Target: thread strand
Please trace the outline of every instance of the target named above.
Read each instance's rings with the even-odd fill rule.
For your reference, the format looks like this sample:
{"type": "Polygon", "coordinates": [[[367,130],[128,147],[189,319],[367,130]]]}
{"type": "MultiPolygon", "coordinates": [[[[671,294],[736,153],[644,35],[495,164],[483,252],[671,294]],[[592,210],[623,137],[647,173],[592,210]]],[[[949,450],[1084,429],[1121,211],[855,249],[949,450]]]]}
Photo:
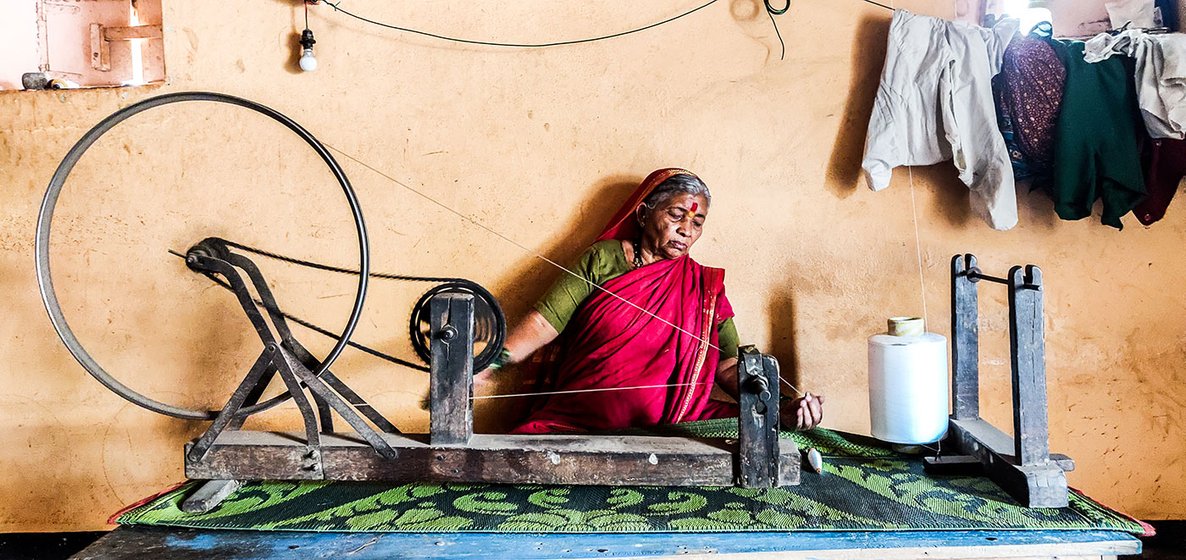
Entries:
{"type": "Polygon", "coordinates": [[[925,280],[918,215],[915,197],[915,186],[912,167],[908,167],[912,210],[912,216],[916,249],[916,255],[920,289],[920,298],[922,306],[923,323],[924,331],[925,332],[929,323],[928,317],[926,291],[925,280]]]}
{"type": "Polygon", "coordinates": [[[506,398],[529,397],[602,392],[607,392],[661,388],[668,388],[692,386],[697,385],[694,383],[681,383],[677,384],[668,384],[599,388],[574,390],[528,393],[496,394],[470,397],[471,400],[484,400],[506,398]]]}
{"type": "MultiPolygon", "coordinates": [[[[612,297],[648,316],[699,342],[703,343],[719,352],[721,348],[707,340],[647,310],[635,303],[593,282],[553,260],[467,215],[445,204],[350,154],[334,146],[323,142],[327,148],[433,204],[471,224],[503,240],[530,255],[558,269],[563,273],[570,275],[586,283],[592,288],[612,297]]],[[[779,380],[800,395],[805,394],[780,375],[779,380]]]]}

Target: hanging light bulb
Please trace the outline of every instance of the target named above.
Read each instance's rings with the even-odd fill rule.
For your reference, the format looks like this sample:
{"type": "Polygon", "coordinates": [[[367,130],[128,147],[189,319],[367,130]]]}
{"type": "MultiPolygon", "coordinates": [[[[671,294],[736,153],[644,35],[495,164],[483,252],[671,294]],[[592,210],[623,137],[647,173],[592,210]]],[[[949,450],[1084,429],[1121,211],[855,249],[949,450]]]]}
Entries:
{"type": "Polygon", "coordinates": [[[299,40],[299,44],[301,48],[300,55],[298,63],[301,70],[305,72],[311,72],[316,70],[318,66],[318,62],[314,55],[313,46],[316,42],[313,33],[309,28],[308,6],[310,3],[316,4],[319,0],[303,0],[305,27],[299,40]]]}
{"type": "Polygon", "coordinates": [[[299,60],[299,66],[302,71],[309,72],[315,71],[318,66],[318,62],[314,54],[313,46],[316,42],[313,33],[309,28],[303,30],[299,43],[301,47],[301,52],[299,60]]]}

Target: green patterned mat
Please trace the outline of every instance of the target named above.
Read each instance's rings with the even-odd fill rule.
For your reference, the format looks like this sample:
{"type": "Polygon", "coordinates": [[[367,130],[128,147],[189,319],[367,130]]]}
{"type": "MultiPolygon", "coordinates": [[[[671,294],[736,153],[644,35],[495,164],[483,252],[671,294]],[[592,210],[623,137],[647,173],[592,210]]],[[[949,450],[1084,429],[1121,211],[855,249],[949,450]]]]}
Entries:
{"type": "MultiPolygon", "coordinates": [[[[117,517],[120,524],[223,529],[326,531],[433,532],[447,531],[583,533],[610,532],[651,532],[896,530],[1012,530],[1101,529],[1143,533],[1141,524],[1072,491],[1069,508],[1027,510],[985,478],[961,476],[937,477],[925,475],[919,458],[897,454],[864,438],[819,429],[805,434],[792,434],[801,448],[815,447],[825,455],[824,475],[805,470],[801,485],[776,489],[507,485],[444,483],[404,484],[325,482],[255,482],[246,484],[208,514],[185,514],[178,506],[195,484],[185,484],[117,517]]],[[[726,437],[736,434],[736,420],[723,419],[668,427],[663,433],[726,437]]]]}

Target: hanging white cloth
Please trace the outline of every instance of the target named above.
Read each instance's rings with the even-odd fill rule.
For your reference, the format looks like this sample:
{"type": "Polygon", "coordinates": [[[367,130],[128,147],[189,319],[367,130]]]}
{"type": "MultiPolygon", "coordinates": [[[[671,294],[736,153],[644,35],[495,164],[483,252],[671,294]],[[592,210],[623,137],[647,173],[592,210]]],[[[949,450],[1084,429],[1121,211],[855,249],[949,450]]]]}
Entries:
{"type": "Polygon", "coordinates": [[[1096,63],[1108,59],[1115,55],[1123,55],[1132,56],[1137,43],[1148,35],[1142,30],[1138,29],[1129,29],[1116,34],[1101,33],[1085,42],[1085,60],[1089,63],[1096,63]]]}
{"type": "Polygon", "coordinates": [[[1186,139],[1186,34],[1165,34],[1153,35],[1140,30],[1128,30],[1116,35],[1100,34],[1086,42],[1085,59],[1091,63],[1099,62],[1117,54],[1131,56],[1135,61],[1134,77],[1142,118],[1151,137],[1156,138],[1186,139]]]}
{"type": "Polygon", "coordinates": [[[1186,138],[1186,37],[1180,34],[1148,35],[1147,40],[1138,46],[1135,56],[1137,63],[1136,75],[1138,96],[1143,118],[1151,136],[1155,138],[1166,138],[1181,139],[1186,138]]]}
{"type": "Polygon", "coordinates": [[[992,78],[1000,71],[1003,53],[1018,27],[1017,19],[1006,19],[992,29],[897,10],[891,23],[887,56],[869,127],[862,165],[870,188],[879,191],[889,186],[893,168],[900,166],[927,165],[953,160],[963,182],[971,189],[971,208],[995,229],[1008,230],[1018,223],[1014,177],[1008,152],[998,128],[991,84],[992,78]]]}

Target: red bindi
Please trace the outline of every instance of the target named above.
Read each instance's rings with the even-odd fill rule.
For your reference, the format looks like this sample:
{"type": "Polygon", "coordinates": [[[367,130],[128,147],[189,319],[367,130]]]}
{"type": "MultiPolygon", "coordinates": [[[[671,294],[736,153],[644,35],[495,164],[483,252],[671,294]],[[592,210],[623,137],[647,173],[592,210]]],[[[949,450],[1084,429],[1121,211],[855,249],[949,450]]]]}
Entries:
{"type": "Polygon", "coordinates": [[[693,203],[691,207],[691,211],[690,212],[694,214],[697,211],[698,207],[698,203],[694,202],[693,203]]]}

